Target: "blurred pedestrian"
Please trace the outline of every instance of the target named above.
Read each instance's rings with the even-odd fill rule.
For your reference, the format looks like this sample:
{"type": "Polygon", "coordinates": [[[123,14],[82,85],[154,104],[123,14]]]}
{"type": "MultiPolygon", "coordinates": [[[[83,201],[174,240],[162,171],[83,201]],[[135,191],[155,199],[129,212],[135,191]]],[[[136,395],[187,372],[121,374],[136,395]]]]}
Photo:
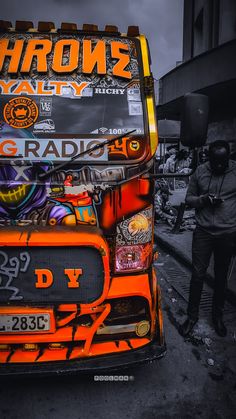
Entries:
{"type": "Polygon", "coordinates": [[[223,320],[223,312],[228,270],[233,252],[233,247],[236,236],[236,162],[230,159],[230,148],[228,143],[222,140],[218,140],[211,144],[209,148],[209,161],[199,166],[191,178],[186,196],[186,203],[191,207],[195,208],[196,218],[196,228],[193,234],[192,255],[192,273],[187,314],[189,315],[186,320],[180,328],[180,333],[184,336],[189,334],[198,320],[200,302],[203,285],[203,283],[210,260],[212,254],[214,254],[214,273],[215,277],[212,307],[212,320],[216,333],[220,336],[226,336],[227,330],[223,320]]]}
{"type": "Polygon", "coordinates": [[[207,149],[203,149],[203,150],[199,152],[199,163],[202,164],[208,161],[208,153],[207,149]]]}
{"type": "Polygon", "coordinates": [[[189,151],[182,149],[176,155],[176,172],[180,173],[187,174],[191,172],[191,167],[190,169],[191,163],[191,159],[189,151]]]}

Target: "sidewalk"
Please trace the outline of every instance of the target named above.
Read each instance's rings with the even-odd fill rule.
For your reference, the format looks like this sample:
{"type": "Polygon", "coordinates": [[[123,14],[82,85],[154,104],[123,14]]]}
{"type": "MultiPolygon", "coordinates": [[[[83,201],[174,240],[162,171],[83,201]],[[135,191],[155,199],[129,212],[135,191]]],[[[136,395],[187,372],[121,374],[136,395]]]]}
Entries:
{"type": "MultiPolygon", "coordinates": [[[[192,262],[191,257],[192,235],[192,231],[185,231],[174,235],[171,231],[171,227],[165,224],[155,224],[155,241],[170,252],[172,254],[176,256],[186,265],[190,267],[192,262]]],[[[236,262],[234,268],[229,281],[228,284],[227,296],[228,300],[236,304],[236,262]]],[[[214,280],[213,267],[213,261],[211,261],[210,266],[208,270],[207,281],[211,286],[214,280]]]]}

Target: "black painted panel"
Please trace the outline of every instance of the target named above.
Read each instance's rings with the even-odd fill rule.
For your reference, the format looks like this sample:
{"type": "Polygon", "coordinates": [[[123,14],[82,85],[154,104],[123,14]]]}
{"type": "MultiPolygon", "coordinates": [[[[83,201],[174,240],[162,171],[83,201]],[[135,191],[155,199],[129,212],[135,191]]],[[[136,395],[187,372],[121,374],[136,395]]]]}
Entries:
{"type": "MultiPolygon", "coordinates": [[[[4,247],[0,248],[0,304],[35,303],[90,303],[99,298],[102,293],[104,282],[104,271],[102,258],[99,252],[95,248],[89,247],[64,247],[30,247],[26,248],[12,247],[4,247]],[[49,269],[48,280],[53,283],[48,288],[37,288],[38,279],[35,270],[40,270],[49,269]],[[67,269],[81,269],[82,273],[78,275],[78,280],[73,282],[78,283],[79,287],[69,287],[70,280],[64,270],[67,269]]],[[[43,282],[46,282],[46,276],[43,276],[43,282]]],[[[72,270],[72,274],[79,273],[72,270]]]]}

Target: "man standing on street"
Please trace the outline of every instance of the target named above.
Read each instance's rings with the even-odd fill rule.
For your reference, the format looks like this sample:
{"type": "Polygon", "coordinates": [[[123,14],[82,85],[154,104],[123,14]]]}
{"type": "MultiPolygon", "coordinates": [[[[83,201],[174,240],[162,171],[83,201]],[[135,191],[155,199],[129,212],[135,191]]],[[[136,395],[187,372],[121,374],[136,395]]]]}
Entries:
{"type": "Polygon", "coordinates": [[[191,331],[198,320],[199,307],[203,285],[203,283],[210,260],[212,254],[214,254],[214,273],[215,277],[212,307],[212,320],[216,333],[220,336],[226,336],[227,330],[223,320],[223,312],[228,270],[233,252],[233,248],[236,237],[236,162],[229,159],[230,151],[229,144],[222,140],[218,140],[209,145],[209,161],[199,166],[192,176],[189,185],[186,196],[186,204],[195,209],[196,215],[196,228],[193,234],[192,255],[192,276],[190,286],[188,309],[187,311],[188,317],[180,328],[180,332],[183,336],[187,336],[191,331]]]}

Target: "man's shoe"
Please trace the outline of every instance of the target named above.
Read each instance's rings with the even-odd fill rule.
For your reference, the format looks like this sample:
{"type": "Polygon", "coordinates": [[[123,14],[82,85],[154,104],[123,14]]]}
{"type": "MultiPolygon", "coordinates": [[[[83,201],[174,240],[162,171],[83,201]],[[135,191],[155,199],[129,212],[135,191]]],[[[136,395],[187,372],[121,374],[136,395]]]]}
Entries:
{"type": "Polygon", "coordinates": [[[223,322],[222,316],[216,316],[218,317],[213,317],[213,322],[214,328],[216,332],[219,336],[224,337],[227,335],[227,329],[224,323],[223,322]]]}
{"type": "Polygon", "coordinates": [[[188,317],[184,323],[180,326],[179,330],[180,334],[184,337],[188,335],[191,332],[198,320],[199,319],[192,319],[188,317]]]}

